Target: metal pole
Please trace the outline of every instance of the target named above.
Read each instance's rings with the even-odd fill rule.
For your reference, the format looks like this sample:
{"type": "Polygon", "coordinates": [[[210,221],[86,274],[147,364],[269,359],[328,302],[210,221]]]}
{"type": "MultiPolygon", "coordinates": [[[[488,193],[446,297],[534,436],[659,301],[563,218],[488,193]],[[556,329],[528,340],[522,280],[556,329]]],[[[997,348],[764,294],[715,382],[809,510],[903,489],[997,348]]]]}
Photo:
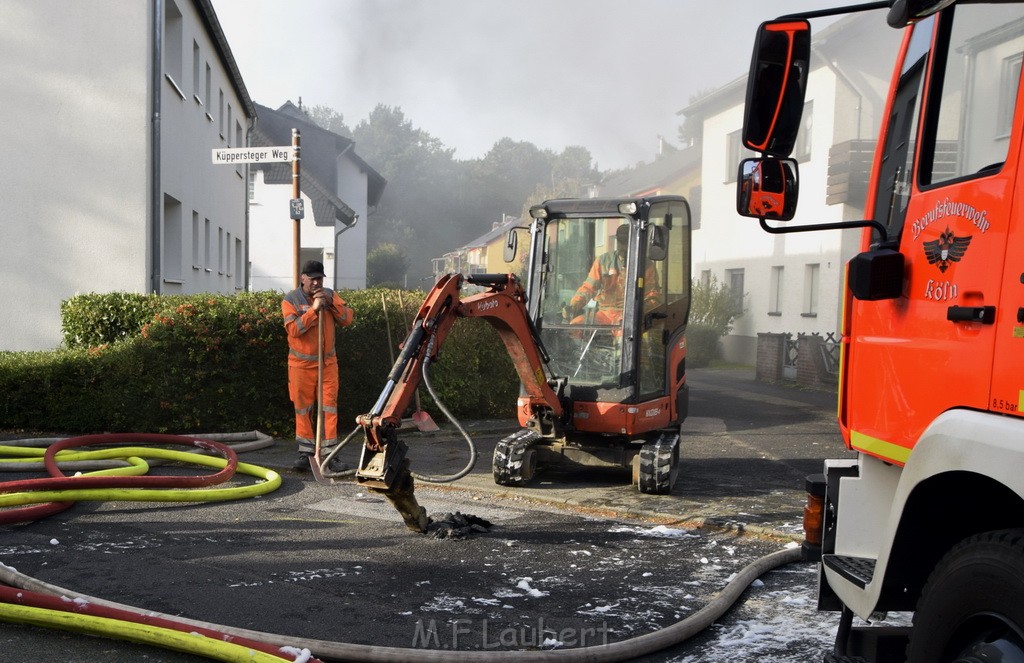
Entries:
{"type": "MultiPolygon", "coordinates": [[[[300,131],[296,128],[292,128],[292,145],[294,153],[292,164],[292,199],[297,200],[301,198],[300,184],[301,180],[300,147],[300,131]]],[[[300,284],[301,219],[293,219],[293,243],[294,247],[293,274],[294,287],[298,288],[300,284]]]]}

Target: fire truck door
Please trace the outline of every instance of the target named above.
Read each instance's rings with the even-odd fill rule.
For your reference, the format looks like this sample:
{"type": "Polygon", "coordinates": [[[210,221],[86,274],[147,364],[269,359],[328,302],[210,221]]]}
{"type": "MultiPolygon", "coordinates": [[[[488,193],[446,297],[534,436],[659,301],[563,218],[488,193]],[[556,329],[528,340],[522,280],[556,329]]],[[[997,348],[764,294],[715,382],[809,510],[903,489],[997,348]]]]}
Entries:
{"type": "MultiPolygon", "coordinates": [[[[859,357],[851,364],[851,378],[876,388],[874,403],[860,402],[859,416],[852,422],[851,446],[886,459],[903,462],[925,427],[943,411],[958,407],[988,409],[994,366],[1008,360],[1009,349],[995,356],[997,320],[1006,320],[1006,303],[1000,300],[1010,272],[1009,264],[1004,270],[1018,156],[1019,120],[1011,138],[992,132],[998,112],[1012,116],[1017,97],[1017,82],[1013,78],[1008,111],[992,103],[992,98],[1006,99],[1007,81],[1005,70],[993,63],[1015,48],[997,40],[978,38],[1006,20],[1005,14],[986,16],[993,5],[958,5],[955,20],[939,23],[935,41],[929,47],[931,18],[918,24],[908,47],[903,71],[890,114],[885,144],[891,162],[881,169],[875,213],[900,240],[899,246],[907,265],[905,297],[878,305],[861,301],[854,306],[863,317],[854,326],[859,357]],[[928,95],[919,107],[914,93],[928,95]]],[[[1024,307],[1024,283],[1020,282],[1024,249],[1016,248],[1018,298],[1024,307]]],[[[1024,243],[1024,232],[1018,232],[1016,243],[1024,243]]]]}

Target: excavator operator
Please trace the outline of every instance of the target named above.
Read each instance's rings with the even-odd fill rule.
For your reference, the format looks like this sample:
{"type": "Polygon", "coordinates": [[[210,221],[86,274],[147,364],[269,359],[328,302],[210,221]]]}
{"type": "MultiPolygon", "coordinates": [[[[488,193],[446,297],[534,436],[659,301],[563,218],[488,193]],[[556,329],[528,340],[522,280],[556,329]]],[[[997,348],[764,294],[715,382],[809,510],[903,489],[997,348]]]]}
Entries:
{"type": "MultiPolygon", "coordinates": [[[[585,324],[587,316],[582,312],[589,301],[595,301],[597,309],[593,316],[592,324],[617,325],[622,321],[625,291],[624,282],[626,277],[629,224],[622,224],[616,230],[616,248],[599,256],[594,261],[583,284],[579,287],[562,312],[564,318],[571,324],[585,324]]],[[[660,288],[656,272],[652,264],[648,264],[644,281],[645,287],[645,299],[654,302],[660,300],[660,288]]]]}

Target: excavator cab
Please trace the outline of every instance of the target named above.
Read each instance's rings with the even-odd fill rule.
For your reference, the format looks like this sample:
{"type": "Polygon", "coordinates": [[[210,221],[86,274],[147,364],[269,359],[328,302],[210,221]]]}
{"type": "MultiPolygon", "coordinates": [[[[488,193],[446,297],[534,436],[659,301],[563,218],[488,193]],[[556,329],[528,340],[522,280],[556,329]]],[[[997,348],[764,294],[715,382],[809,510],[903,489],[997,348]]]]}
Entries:
{"type": "Polygon", "coordinates": [[[644,198],[582,199],[551,200],[532,208],[531,241],[527,280],[529,316],[548,355],[549,383],[555,385],[563,406],[561,416],[555,419],[539,399],[523,394],[518,401],[518,417],[523,430],[499,442],[495,451],[493,473],[498,484],[522,485],[547,464],[632,469],[633,481],[642,492],[668,493],[675,478],[678,464],[679,428],[687,413],[685,328],[690,304],[690,211],[685,199],[676,195],[644,198]]]}

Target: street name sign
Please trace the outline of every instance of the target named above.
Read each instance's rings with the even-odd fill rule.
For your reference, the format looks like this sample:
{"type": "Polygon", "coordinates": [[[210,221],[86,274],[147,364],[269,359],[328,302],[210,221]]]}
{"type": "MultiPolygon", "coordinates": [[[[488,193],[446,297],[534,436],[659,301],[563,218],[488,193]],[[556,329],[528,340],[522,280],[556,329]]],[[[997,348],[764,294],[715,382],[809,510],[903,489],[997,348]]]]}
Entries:
{"type": "Polygon", "coordinates": [[[270,162],[293,162],[294,150],[293,146],[272,146],[268,147],[226,148],[212,150],[212,163],[219,164],[261,163],[270,162]]]}

